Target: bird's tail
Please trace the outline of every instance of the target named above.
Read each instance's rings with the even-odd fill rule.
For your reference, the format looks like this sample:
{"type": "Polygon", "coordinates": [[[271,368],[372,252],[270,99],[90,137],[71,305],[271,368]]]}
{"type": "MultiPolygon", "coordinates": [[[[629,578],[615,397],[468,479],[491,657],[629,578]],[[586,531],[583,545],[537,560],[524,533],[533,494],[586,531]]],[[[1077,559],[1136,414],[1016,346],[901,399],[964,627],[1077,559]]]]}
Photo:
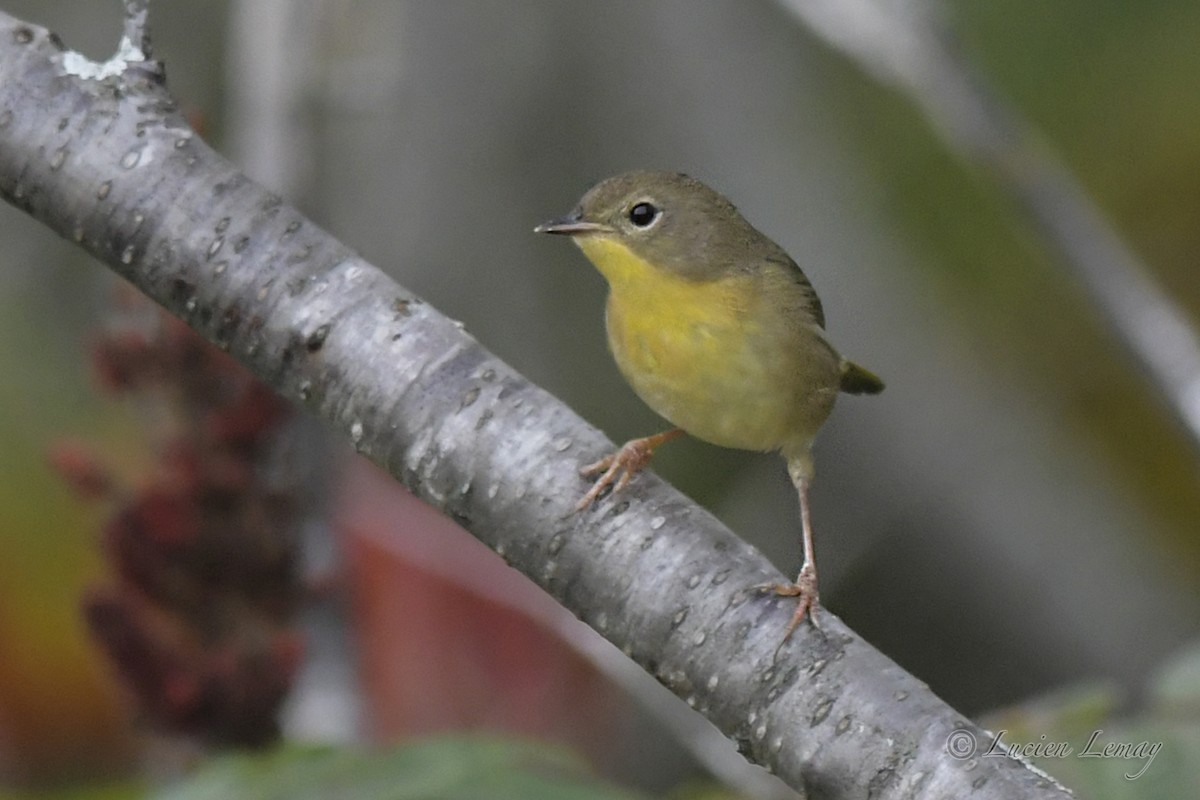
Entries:
{"type": "Polygon", "coordinates": [[[877,394],[883,391],[885,384],[880,378],[868,370],[850,361],[843,359],[841,363],[840,390],[850,394],[877,394]]]}

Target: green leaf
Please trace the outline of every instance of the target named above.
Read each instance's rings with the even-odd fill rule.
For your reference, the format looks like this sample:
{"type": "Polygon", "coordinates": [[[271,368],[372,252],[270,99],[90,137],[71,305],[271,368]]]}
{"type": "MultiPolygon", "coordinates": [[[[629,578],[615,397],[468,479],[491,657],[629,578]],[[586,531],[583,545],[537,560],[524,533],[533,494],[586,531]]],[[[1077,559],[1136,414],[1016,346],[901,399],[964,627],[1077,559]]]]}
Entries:
{"type": "Polygon", "coordinates": [[[266,754],[225,756],[212,760],[182,783],[155,794],[153,800],[353,800],[493,800],[635,800],[635,794],[604,784],[588,773],[586,766],[576,757],[552,745],[487,737],[454,737],[419,741],[379,752],[327,747],[287,745],[266,754]]]}
{"type": "Polygon", "coordinates": [[[42,791],[7,791],[0,788],[0,800],[143,800],[146,795],[145,783],[131,782],[108,783],[42,791]]]}
{"type": "MultiPolygon", "coordinates": [[[[1003,745],[1036,749],[1031,761],[1089,800],[1176,800],[1194,796],[1200,783],[1200,715],[1194,713],[1200,709],[1200,645],[1193,645],[1168,661],[1149,687],[1150,703],[1142,713],[1133,717],[1115,717],[1120,698],[1113,686],[1093,683],[1056,693],[989,716],[983,723],[997,734],[1003,731],[1003,745]]],[[[992,743],[980,743],[978,752],[986,752],[992,743]]]]}

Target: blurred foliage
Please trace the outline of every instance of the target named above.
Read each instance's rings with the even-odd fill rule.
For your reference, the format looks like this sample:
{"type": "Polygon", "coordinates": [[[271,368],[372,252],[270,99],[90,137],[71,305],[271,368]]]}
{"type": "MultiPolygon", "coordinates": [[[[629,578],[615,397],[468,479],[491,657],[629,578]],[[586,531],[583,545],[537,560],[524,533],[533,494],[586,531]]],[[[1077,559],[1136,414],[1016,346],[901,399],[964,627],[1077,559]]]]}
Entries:
{"type": "MultiPolygon", "coordinates": [[[[878,85],[850,64],[839,61],[837,85],[849,93],[830,105],[848,140],[857,140],[890,212],[914,237],[921,264],[971,338],[969,347],[1002,376],[1029,386],[1030,401],[1052,409],[1116,467],[1173,536],[1171,546],[1184,569],[1200,573],[1200,496],[1195,453],[1093,311],[1086,293],[1043,249],[1032,228],[1005,196],[953,158],[908,99],[878,85]]],[[[1073,0],[1049,4],[1021,0],[997,3],[962,0],[947,5],[963,47],[997,91],[1038,127],[1132,247],[1200,325],[1200,285],[1194,268],[1200,235],[1200,104],[1194,103],[1195,77],[1200,71],[1200,5],[1164,0],[1138,4],[1073,0]]]]}
{"type": "Polygon", "coordinates": [[[709,781],[690,781],[670,792],[667,796],[670,800],[744,800],[744,796],[722,785],[709,781]]]}
{"type": "Polygon", "coordinates": [[[146,787],[140,783],[128,782],[88,785],[53,791],[31,792],[15,792],[0,790],[0,800],[130,800],[143,798],[146,794],[146,787]]]}
{"type": "Polygon", "coordinates": [[[261,755],[227,755],[207,762],[186,779],[166,789],[148,792],[133,786],[111,787],[90,792],[21,795],[0,793],[0,800],[118,800],[147,797],[157,800],[327,800],[465,800],[484,797],[492,800],[631,800],[644,796],[606,784],[591,775],[583,762],[569,752],[544,743],[483,737],[449,737],[419,741],[377,752],[319,746],[287,745],[261,755]]]}
{"type": "Polygon", "coordinates": [[[101,515],[80,505],[46,463],[46,445],[87,418],[93,433],[121,465],[130,460],[131,420],[105,407],[88,389],[82,330],[69,323],[47,330],[44,321],[55,313],[35,297],[26,295],[0,302],[0,313],[6,321],[4,337],[0,338],[0,372],[21,379],[0,381],[0,442],[0,565],[0,694],[0,739],[25,779],[51,775],[59,779],[96,772],[112,774],[130,753],[116,691],[87,639],[77,605],[84,585],[100,571],[94,536],[101,515]]]}
{"type": "MultiPolygon", "coordinates": [[[[0,794],[0,800],[123,800],[147,797],[157,800],[256,800],[322,798],[389,800],[452,800],[456,798],[593,800],[646,797],[602,782],[591,775],[584,762],[565,749],[529,740],[476,736],[450,736],[415,740],[394,748],[372,752],[358,749],[289,744],[265,753],[225,755],[208,760],[181,782],[153,792],[131,783],[55,792],[0,794]]],[[[1054,748],[1055,755],[1030,759],[1087,800],[1175,800],[1191,796],[1200,781],[1200,642],[1170,659],[1146,687],[1144,710],[1134,716],[1120,716],[1122,698],[1111,684],[1082,684],[991,715],[982,723],[1001,738],[992,755],[984,755],[994,742],[977,742],[977,755],[998,758],[997,751],[1023,747],[1054,748]],[[1080,753],[1100,754],[1113,747],[1135,750],[1088,757],[1080,753]]],[[[733,800],[737,796],[709,783],[687,783],[670,793],[675,800],[733,800]]]]}
{"type": "Polygon", "coordinates": [[[100,329],[93,336],[91,368],[101,391],[138,410],[143,422],[136,441],[154,456],[144,472],[123,481],[102,450],[74,440],[60,440],[51,448],[50,461],[80,498],[110,508],[100,539],[113,578],[90,588],[82,603],[89,630],[134,698],[140,716],[162,730],[195,735],[217,745],[262,745],[278,737],[277,715],[303,657],[304,641],[294,619],[306,593],[299,567],[298,521],[303,503],[294,468],[278,466],[296,436],[288,425],[293,408],[226,354],[122,282],[100,329]]]}
{"type": "MultiPolygon", "coordinates": [[[[1171,659],[1148,684],[1145,710],[1132,717],[1118,716],[1122,698],[1111,685],[1095,684],[1075,687],[993,715],[985,723],[1006,747],[1068,745],[1052,757],[1034,757],[1032,761],[1089,800],[1176,800],[1194,796],[1200,781],[1200,642],[1171,659]]],[[[992,743],[980,743],[980,750],[985,751],[992,743]]]]}

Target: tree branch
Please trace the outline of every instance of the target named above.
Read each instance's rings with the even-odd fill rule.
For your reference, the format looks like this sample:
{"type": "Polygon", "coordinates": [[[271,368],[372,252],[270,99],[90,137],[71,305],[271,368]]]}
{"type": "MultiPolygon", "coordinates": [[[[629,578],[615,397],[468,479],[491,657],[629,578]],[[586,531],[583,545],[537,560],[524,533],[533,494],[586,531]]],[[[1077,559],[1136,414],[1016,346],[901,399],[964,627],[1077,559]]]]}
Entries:
{"type": "Polygon", "coordinates": [[[191,133],[162,84],[160,68],[126,51],[121,72],[80,69],[82,57],[66,53],[49,33],[0,13],[0,195],[62,235],[78,243],[277,389],[328,422],[424,500],[450,515],[718,726],[747,755],[814,797],[1063,798],[1069,794],[1050,779],[1010,758],[949,757],[946,740],[961,729],[986,748],[991,735],[971,724],[825,611],[822,633],[804,625],[773,662],[772,655],[792,608],[789,602],[757,594],[750,587],[782,578],[764,558],[697,506],[652,475],[641,475],[628,491],[582,514],[571,513],[582,487],[575,469],[613,447],[599,432],[479,345],[455,322],[444,317],[244,175],[191,133]]]}

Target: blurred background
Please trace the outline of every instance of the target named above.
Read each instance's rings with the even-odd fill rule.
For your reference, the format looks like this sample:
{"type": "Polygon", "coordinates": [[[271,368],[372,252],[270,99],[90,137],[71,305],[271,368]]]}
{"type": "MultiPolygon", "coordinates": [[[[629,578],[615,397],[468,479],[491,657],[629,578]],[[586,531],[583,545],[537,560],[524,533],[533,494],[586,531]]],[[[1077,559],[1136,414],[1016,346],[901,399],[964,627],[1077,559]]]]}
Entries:
{"type": "MultiPolygon", "coordinates": [[[[1147,676],[1192,639],[1200,618],[1200,454],[1076,283],[986,174],[955,159],[906,96],[875,81],[774,2],[528,2],[505,4],[315,0],[195,3],[155,0],[151,32],[174,94],[213,145],[560,398],[619,442],[665,427],[626,387],[605,349],[602,279],[568,243],[532,235],[534,224],[567,211],[594,181],[635,167],[684,171],[716,187],[797,260],[821,294],[833,343],[888,382],[879,398],[843,397],[817,444],[813,509],[825,605],[962,712],[976,715],[1087,681],[1111,686],[1123,712],[1138,713],[1147,676]]],[[[596,644],[522,587],[481,593],[458,567],[468,559],[495,577],[499,560],[473,547],[328,442],[338,466],[320,475],[330,497],[305,525],[308,561],[335,575],[333,597],[300,614],[310,656],[283,728],[294,739],[389,741],[418,734],[466,730],[510,731],[566,743],[609,779],[650,792],[673,791],[713,769],[614,674],[596,644]]],[[[111,580],[97,539],[106,511],[79,501],[47,464],[47,451],[62,437],[82,437],[135,474],[149,444],[136,408],[95,392],[88,349],[111,312],[114,280],[106,270],[14,209],[0,207],[0,437],[0,787],[129,775],[146,754],[144,727],[80,616],[84,588],[111,580]]],[[[1200,321],[1200,103],[1200,5],[1179,0],[954,1],[939,6],[965,55],[1042,133],[1169,294],[1200,321]]],[[[779,460],[683,440],[657,454],[654,468],[791,573],[800,563],[795,497],[779,460]]],[[[6,0],[3,11],[50,28],[93,59],[107,59],[121,33],[120,4],[59,0],[6,0]]]]}

